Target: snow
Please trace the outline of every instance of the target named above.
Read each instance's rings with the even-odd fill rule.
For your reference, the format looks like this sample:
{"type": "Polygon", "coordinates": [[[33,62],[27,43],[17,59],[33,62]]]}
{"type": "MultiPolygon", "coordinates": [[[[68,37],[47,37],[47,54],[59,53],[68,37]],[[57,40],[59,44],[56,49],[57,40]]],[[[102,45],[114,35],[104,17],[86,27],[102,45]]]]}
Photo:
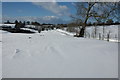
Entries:
{"type": "Polygon", "coordinates": [[[2,54],[3,61],[2,66],[3,64],[3,78],[117,78],[118,76],[118,44],[113,42],[109,42],[100,40],[81,38],[76,38],[72,36],[64,35],[65,34],[59,31],[61,30],[53,30],[49,31],[43,31],[39,34],[40,33],[31,34],[11,33],[3,32],[2,30],[2,41],[3,47],[2,45],[3,56],[2,54]]]}
{"type": "Polygon", "coordinates": [[[2,33],[1,35],[2,32],[0,30],[0,79],[2,79],[2,41],[1,43],[2,39],[2,33]]]}
{"type": "Polygon", "coordinates": [[[15,24],[0,24],[0,28],[1,26],[8,27],[9,27],[9,26],[13,28],[15,27],[15,24]]]}
{"type": "Polygon", "coordinates": [[[19,28],[23,30],[28,30],[32,32],[37,32],[39,31],[27,28],[19,28]]]}
{"type": "MultiPolygon", "coordinates": [[[[99,38],[99,33],[101,35],[101,39],[104,35],[104,40],[107,40],[107,36],[109,33],[110,37],[109,41],[114,42],[120,42],[118,38],[119,38],[118,35],[118,27],[120,27],[120,25],[111,25],[109,26],[110,25],[106,26],[96,26],[96,38],[94,37],[94,39],[100,39],[99,38]],[[104,27],[104,29],[102,28],[104,27]]],[[[95,26],[88,26],[87,28],[86,26],[85,35],[86,33],[86,38],[93,38],[93,36],[95,36],[95,26]]],[[[69,34],[75,35],[75,34],[77,30],[79,33],[79,28],[78,27],[74,27],[76,31],[75,30],[74,34],[73,32],[69,34]]],[[[66,32],[66,28],[63,29],[65,30],[60,30],[60,32],[67,33],[69,32],[66,32]]]]}
{"type": "Polygon", "coordinates": [[[31,28],[35,28],[37,26],[33,25],[25,25],[25,27],[31,28]]]}
{"type": "MultiPolygon", "coordinates": [[[[97,30],[96,29],[96,34],[97,40],[99,37],[99,33],[100,33],[102,37],[104,34],[104,38],[106,41],[107,35],[110,31],[110,41],[114,41],[118,42],[118,29],[119,25],[111,25],[109,26],[97,26],[96,28],[97,30]],[[104,27],[104,31],[103,28],[103,27],[104,27]],[[104,32],[104,33],[103,34],[103,32],[104,32]]],[[[92,37],[95,31],[95,27],[93,26],[88,27],[86,28],[86,32],[89,33],[90,37],[92,37]]],[[[88,38],[88,35],[87,36],[88,38]]]]}
{"type": "Polygon", "coordinates": [[[75,34],[76,33],[71,33],[64,30],[58,29],[56,30],[61,33],[63,34],[61,35],[65,35],[74,36],[75,34]]]}

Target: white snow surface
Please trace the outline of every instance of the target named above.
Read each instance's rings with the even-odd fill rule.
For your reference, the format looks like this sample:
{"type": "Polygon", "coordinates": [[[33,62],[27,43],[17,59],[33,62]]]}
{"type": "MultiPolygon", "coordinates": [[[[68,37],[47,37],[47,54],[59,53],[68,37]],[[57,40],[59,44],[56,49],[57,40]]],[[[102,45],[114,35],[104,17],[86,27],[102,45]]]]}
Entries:
{"type": "Polygon", "coordinates": [[[74,36],[75,34],[76,33],[71,33],[64,30],[58,29],[56,30],[64,35],[74,36]]]}
{"type": "Polygon", "coordinates": [[[28,30],[32,32],[37,32],[39,31],[27,28],[19,28],[23,30],[28,30]]]}
{"type": "Polygon", "coordinates": [[[2,79],[2,41],[1,43],[2,39],[2,32],[0,30],[0,79],[2,79]]]}
{"type": "MultiPolygon", "coordinates": [[[[120,25],[109,25],[111,26],[98,26],[96,28],[96,38],[98,39],[99,38],[99,34],[101,34],[101,38],[104,34],[104,38],[106,40],[108,32],[110,36],[110,41],[116,42],[120,42],[118,40],[118,28],[120,25]],[[104,27],[104,30],[103,29],[103,27],[104,27]],[[104,32],[103,34],[103,31],[104,31],[104,32]]],[[[95,27],[93,26],[88,27],[86,28],[87,36],[87,38],[89,33],[90,37],[92,37],[95,31],[95,27]]]]}
{"type": "Polygon", "coordinates": [[[0,24],[0,28],[2,26],[7,27],[11,26],[9,27],[13,28],[15,27],[15,24],[0,24]]]}
{"type": "MultiPolygon", "coordinates": [[[[120,25],[107,25],[103,26],[96,26],[96,37],[94,37],[94,39],[99,39],[99,33],[102,39],[104,35],[104,40],[107,40],[107,36],[109,33],[110,38],[109,36],[109,41],[114,42],[120,42],[118,38],[119,38],[118,35],[118,30],[119,28],[117,27],[120,27],[120,25]]],[[[95,26],[88,26],[87,28],[86,26],[85,35],[86,33],[86,38],[93,38],[93,36],[95,36],[95,26]]],[[[70,33],[69,35],[73,34],[73,36],[76,32],[77,30],[79,33],[79,28],[78,27],[74,27],[76,31],[74,33],[70,33]]],[[[62,31],[60,30],[62,32],[67,33],[69,32],[66,32],[66,28],[65,27],[62,31]]]]}
{"type": "Polygon", "coordinates": [[[76,38],[72,36],[65,35],[57,30],[53,30],[49,31],[43,31],[39,34],[40,33],[31,34],[11,33],[3,32],[2,30],[2,53],[3,51],[2,57],[3,62],[2,60],[3,69],[2,67],[3,73],[3,78],[117,78],[118,76],[118,44],[114,42],[109,42],[100,40],[81,38],[76,38]]]}
{"type": "Polygon", "coordinates": [[[31,28],[35,28],[37,26],[33,25],[25,25],[25,27],[31,28]]]}

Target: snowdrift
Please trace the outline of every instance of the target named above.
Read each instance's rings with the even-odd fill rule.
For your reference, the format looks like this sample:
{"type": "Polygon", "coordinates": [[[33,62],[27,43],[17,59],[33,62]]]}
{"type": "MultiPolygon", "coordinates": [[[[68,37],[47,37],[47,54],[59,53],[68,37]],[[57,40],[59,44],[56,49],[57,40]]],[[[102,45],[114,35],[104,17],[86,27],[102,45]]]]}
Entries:
{"type": "Polygon", "coordinates": [[[117,78],[118,76],[118,44],[116,43],[98,40],[85,38],[76,38],[71,36],[65,35],[62,34],[64,33],[58,32],[61,30],[53,30],[49,31],[42,31],[39,35],[39,33],[32,34],[8,33],[2,32],[2,37],[3,35],[2,41],[3,47],[2,45],[3,56],[2,54],[3,60],[3,64],[2,62],[3,68],[3,78],[117,78]]]}

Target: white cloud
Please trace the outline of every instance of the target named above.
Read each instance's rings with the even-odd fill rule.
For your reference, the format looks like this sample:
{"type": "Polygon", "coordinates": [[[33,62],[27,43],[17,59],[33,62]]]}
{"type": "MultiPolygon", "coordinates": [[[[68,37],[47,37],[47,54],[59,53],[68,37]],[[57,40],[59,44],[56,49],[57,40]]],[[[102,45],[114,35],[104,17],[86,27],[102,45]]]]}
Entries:
{"type": "Polygon", "coordinates": [[[45,16],[41,19],[46,20],[48,20],[46,21],[53,19],[59,19],[59,17],[53,16],[45,16]]]}
{"type": "Polygon", "coordinates": [[[56,3],[58,2],[33,2],[34,5],[40,6],[47,10],[48,10],[60,16],[66,15],[70,14],[68,12],[69,8],[67,6],[63,5],[60,5],[56,3]]]}

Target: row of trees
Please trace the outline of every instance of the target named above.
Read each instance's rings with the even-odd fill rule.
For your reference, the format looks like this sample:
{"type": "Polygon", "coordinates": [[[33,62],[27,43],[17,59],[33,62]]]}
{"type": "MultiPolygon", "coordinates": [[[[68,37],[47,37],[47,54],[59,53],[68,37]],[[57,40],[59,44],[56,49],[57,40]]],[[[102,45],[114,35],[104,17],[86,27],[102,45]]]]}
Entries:
{"type": "Polygon", "coordinates": [[[4,21],[4,24],[15,24],[15,28],[17,31],[21,30],[19,29],[25,27],[25,25],[34,25],[39,26],[41,24],[37,22],[24,21],[23,22],[21,21],[15,20],[14,22],[10,22],[8,19],[5,23],[4,21]]]}
{"type": "Polygon", "coordinates": [[[23,22],[21,21],[15,20],[14,22],[10,22],[8,19],[5,23],[4,21],[4,24],[18,24],[18,23],[26,25],[40,25],[40,23],[35,21],[36,22],[24,21],[23,22]]]}
{"type": "Polygon", "coordinates": [[[119,21],[115,21],[115,22],[111,19],[109,19],[105,22],[98,22],[100,23],[96,22],[93,23],[89,22],[88,21],[87,26],[95,26],[100,25],[98,26],[103,25],[119,25],[120,23],[119,21]]]}
{"type": "MultiPolygon", "coordinates": [[[[96,26],[99,25],[97,26],[106,25],[120,25],[120,22],[119,21],[115,21],[115,22],[111,19],[109,19],[105,22],[98,22],[100,23],[96,22],[92,22],[94,23],[89,22],[85,25],[88,26],[96,26]]],[[[74,21],[73,23],[69,23],[68,26],[68,27],[81,26],[83,25],[81,24],[76,24],[74,21]]]]}

